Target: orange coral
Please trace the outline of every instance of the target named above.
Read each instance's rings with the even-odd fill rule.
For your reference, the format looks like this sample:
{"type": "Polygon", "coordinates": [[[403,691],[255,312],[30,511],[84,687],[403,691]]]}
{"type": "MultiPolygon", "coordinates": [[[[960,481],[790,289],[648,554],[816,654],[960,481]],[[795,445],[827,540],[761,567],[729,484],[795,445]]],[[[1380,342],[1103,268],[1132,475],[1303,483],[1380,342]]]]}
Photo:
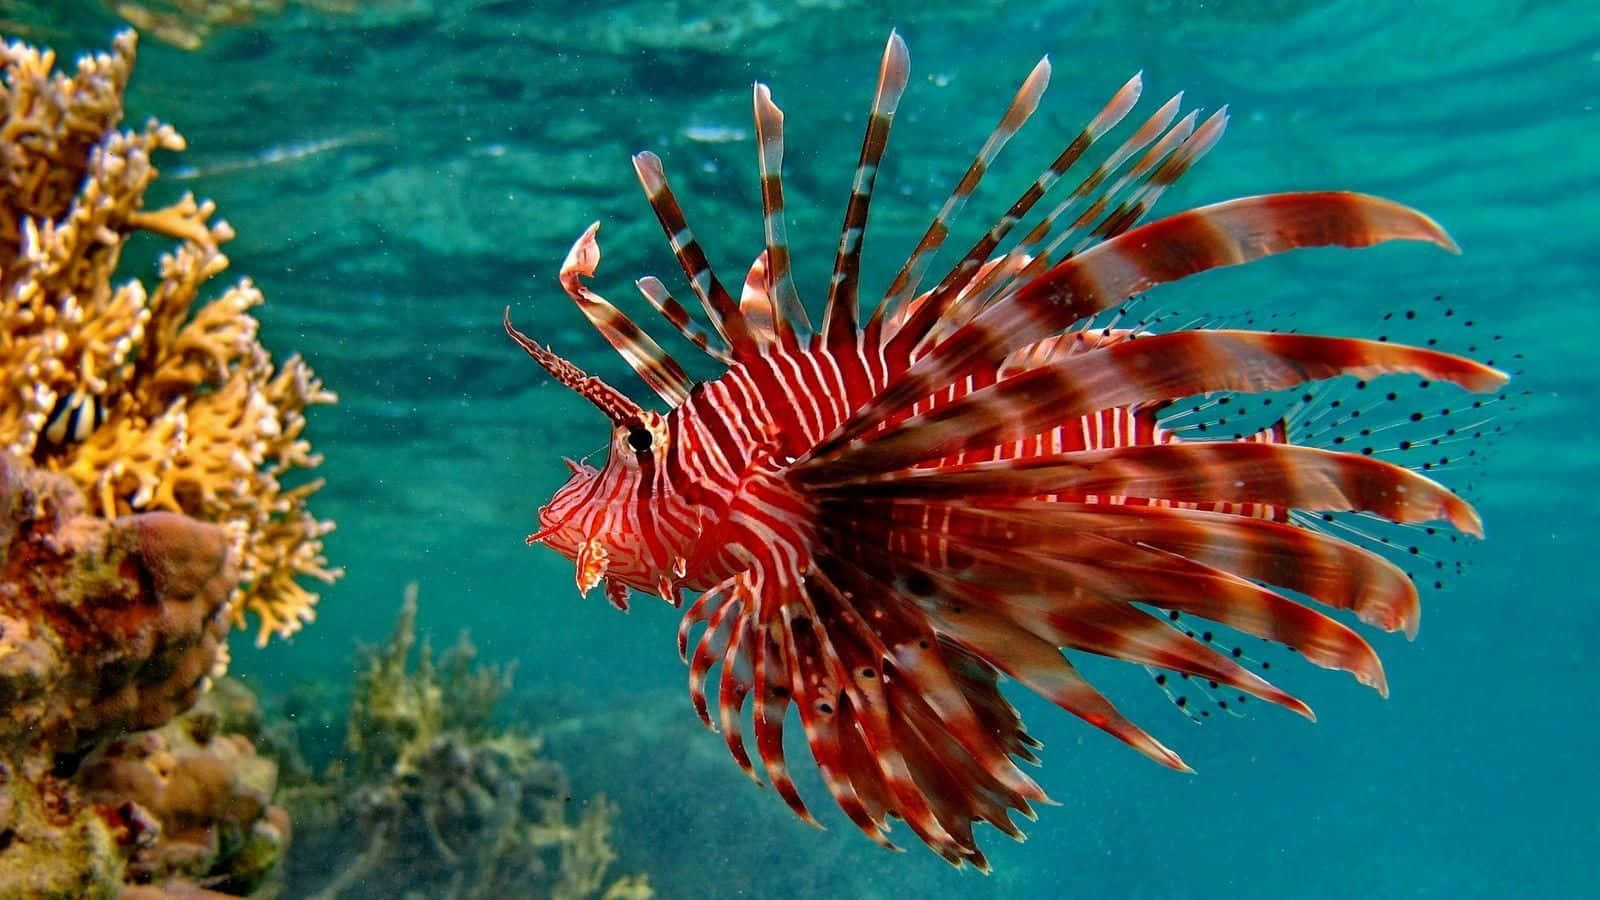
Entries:
{"type": "Polygon", "coordinates": [[[296,355],[277,367],[257,339],[258,323],[249,311],[264,299],[247,278],[195,310],[202,287],[229,265],[219,246],[234,236],[211,202],[187,196],[164,209],[144,209],[144,193],[158,173],[150,157],[159,150],[182,151],[185,142],[172,127],[152,121],[139,132],[115,130],[137,43],[132,31],[117,36],[111,53],[82,59],[72,77],[54,72],[54,56],[14,42],[0,48],[0,399],[0,448],[72,477],[104,517],[162,508],[222,525],[235,552],[242,577],[231,604],[235,625],[251,610],[260,618],[257,642],[292,633],[312,618],[317,597],[298,581],[304,575],[329,583],[341,573],[326,564],[321,540],[334,526],[311,515],[305,503],[321,482],[287,486],[282,480],[321,462],[302,435],[307,406],[337,400],[296,355]],[[152,290],[137,280],[112,284],[126,239],[136,231],[154,232],[181,242],[160,260],[159,281],[152,290]]]}

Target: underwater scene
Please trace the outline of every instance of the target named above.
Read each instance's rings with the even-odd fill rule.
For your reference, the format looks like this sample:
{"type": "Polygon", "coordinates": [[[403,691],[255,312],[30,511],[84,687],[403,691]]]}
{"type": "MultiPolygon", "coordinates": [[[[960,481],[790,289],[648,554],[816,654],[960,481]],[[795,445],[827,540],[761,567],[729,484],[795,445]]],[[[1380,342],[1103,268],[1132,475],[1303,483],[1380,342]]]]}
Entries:
{"type": "Polygon", "coordinates": [[[0,897],[258,898],[1122,897],[1269,898],[1594,896],[1600,876],[1600,781],[1588,754],[1599,607],[1584,561],[1597,534],[1600,295],[1600,19],[1588,2],[1326,3],[1262,0],[538,4],[499,0],[0,0],[0,897]]]}

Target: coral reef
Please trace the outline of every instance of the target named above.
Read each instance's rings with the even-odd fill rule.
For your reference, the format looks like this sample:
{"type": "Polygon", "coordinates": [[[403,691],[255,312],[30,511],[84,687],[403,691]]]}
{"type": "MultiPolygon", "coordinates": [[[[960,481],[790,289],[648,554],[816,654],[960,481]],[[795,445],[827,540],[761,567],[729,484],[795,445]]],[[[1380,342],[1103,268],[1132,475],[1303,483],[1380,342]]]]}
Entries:
{"type": "Polygon", "coordinates": [[[394,634],[387,643],[369,650],[349,709],[344,750],[321,778],[310,778],[289,741],[282,801],[292,812],[302,841],[290,862],[290,891],[328,899],[375,891],[384,895],[461,898],[521,896],[631,900],[653,896],[644,877],[625,877],[607,883],[607,871],[616,857],[609,840],[613,807],[597,798],[576,823],[567,822],[566,807],[572,799],[559,764],[542,757],[539,738],[495,727],[491,716],[510,683],[510,670],[476,666],[474,648],[465,637],[436,660],[425,642],[414,669],[409,663],[415,648],[416,591],[409,589],[394,634]]]}
{"type": "Polygon", "coordinates": [[[72,76],[54,72],[55,55],[15,42],[0,46],[0,449],[72,477],[104,517],[163,509],[222,525],[238,561],[240,580],[231,604],[234,624],[242,625],[247,610],[259,616],[258,641],[292,633],[312,618],[317,597],[296,580],[303,575],[329,582],[339,575],[323,558],[322,538],[333,526],[312,516],[305,504],[320,482],[284,483],[321,462],[302,435],[307,406],[336,401],[297,356],[277,367],[257,339],[258,323],[249,312],[263,297],[247,278],[193,311],[202,287],[229,265],[219,246],[234,236],[211,204],[186,195],[166,208],[146,209],[143,197],[157,173],[151,157],[159,151],[182,151],[185,141],[172,127],[152,121],[140,131],[116,130],[137,44],[133,32],[123,32],[109,53],[83,58],[72,76]],[[114,285],[125,244],[140,231],[179,240],[179,246],[160,257],[159,282],[150,290],[136,278],[114,285]]]}
{"type": "Polygon", "coordinates": [[[253,698],[227,683],[201,696],[228,629],[230,595],[237,576],[222,528],[163,510],[108,519],[92,514],[79,488],[64,476],[0,453],[0,709],[0,870],[0,890],[5,896],[114,897],[128,884],[249,893],[269,873],[288,837],[287,818],[269,803],[277,780],[274,763],[255,754],[249,739],[253,698]]]}
{"type": "Polygon", "coordinates": [[[319,462],[302,436],[306,406],[334,400],[297,357],[277,367],[257,339],[259,292],[245,279],[194,311],[202,287],[229,264],[218,247],[233,236],[212,205],[187,195],[167,207],[146,209],[154,153],[185,148],[174,129],[153,121],[137,132],[117,130],[136,47],[131,31],[116,37],[111,53],[82,59],[71,76],[54,72],[54,54],[14,42],[0,46],[0,710],[0,891],[9,897],[224,896],[249,894],[264,883],[288,841],[288,816],[271,802],[277,779],[275,763],[254,753],[250,697],[225,685],[203,694],[226,657],[225,635],[251,609],[260,620],[260,636],[291,633],[311,618],[315,598],[296,577],[335,578],[322,556],[322,538],[331,528],[304,508],[317,482],[284,483],[319,462]],[[115,284],[124,249],[140,233],[179,240],[160,260],[159,281],[151,290],[136,279],[115,284]]]}

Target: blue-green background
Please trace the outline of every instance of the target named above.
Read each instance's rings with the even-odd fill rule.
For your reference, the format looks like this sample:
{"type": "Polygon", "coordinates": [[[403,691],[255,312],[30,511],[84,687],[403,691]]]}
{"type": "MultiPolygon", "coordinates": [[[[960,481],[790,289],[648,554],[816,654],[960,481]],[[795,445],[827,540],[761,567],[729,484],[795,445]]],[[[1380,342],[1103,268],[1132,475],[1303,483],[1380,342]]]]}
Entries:
{"type": "MultiPolygon", "coordinates": [[[[618,803],[619,871],[649,871],[663,896],[1503,897],[1591,895],[1600,876],[1593,677],[1600,594],[1594,583],[1597,288],[1600,203],[1600,16],[1592,2],[1312,3],[1293,0],[870,4],[849,1],[533,4],[503,0],[401,0],[349,17],[291,8],[184,53],[145,39],[129,100],[131,120],[161,116],[190,140],[156,199],[187,189],[215,199],[238,232],[231,270],[262,285],[264,338],[277,355],[302,351],[343,402],[314,414],[309,433],[326,458],[316,512],[339,521],[327,552],[349,574],[324,594],[317,622],[291,642],[235,647],[235,668],[270,697],[304,681],[349,682],[355,642],[386,634],[407,580],[421,582],[422,624],[445,641],[469,627],[487,659],[519,661],[515,715],[547,733],[581,800],[602,791],[618,803]],[[1193,777],[1166,772],[1043,703],[1021,704],[1046,749],[1042,783],[1063,805],[1045,809],[1024,846],[985,834],[996,875],[957,874],[917,845],[897,856],[875,849],[836,814],[814,777],[801,783],[830,830],[810,830],[746,780],[690,712],[672,639],[677,614],[645,597],[627,617],[575,594],[567,561],[521,545],[537,507],[566,476],[560,458],[600,448],[605,424],[588,406],[548,382],[499,332],[501,308],[584,365],[637,388],[560,292],[553,276],[571,239],[598,218],[605,257],[596,288],[636,310],[631,279],[653,271],[679,284],[627,158],[644,147],[660,152],[712,256],[735,282],[760,245],[752,142],[705,142],[703,129],[748,129],[749,82],[765,80],[788,115],[788,204],[802,290],[815,298],[826,275],[882,41],[897,26],[912,48],[912,86],[897,122],[868,241],[869,286],[884,284],[1038,55],[1051,53],[1056,75],[1039,116],[1006,154],[966,224],[982,228],[1128,74],[1146,71],[1146,107],[1182,88],[1192,106],[1232,105],[1225,140],[1163,203],[1163,210],[1269,190],[1344,187],[1392,196],[1438,217],[1466,249],[1460,258],[1413,246],[1304,253],[1166,288],[1162,303],[1220,314],[1295,311],[1297,328],[1371,336],[1380,315],[1441,295],[1523,357],[1522,399],[1472,491],[1489,526],[1468,575],[1428,603],[1419,640],[1377,635],[1394,695],[1386,702],[1343,677],[1297,665],[1284,678],[1319,710],[1319,724],[1259,707],[1247,718],[1192,727],[1137,673],[1105,673],[1115,696],[1199,770],[1193,777]],[[336,146],[276,163],[273,153],[317,140],[336,146]]],[[[88,0],[9,14],[40,23],[34,38],[71,52],[106,44],[116,21],[88,0]]]]}

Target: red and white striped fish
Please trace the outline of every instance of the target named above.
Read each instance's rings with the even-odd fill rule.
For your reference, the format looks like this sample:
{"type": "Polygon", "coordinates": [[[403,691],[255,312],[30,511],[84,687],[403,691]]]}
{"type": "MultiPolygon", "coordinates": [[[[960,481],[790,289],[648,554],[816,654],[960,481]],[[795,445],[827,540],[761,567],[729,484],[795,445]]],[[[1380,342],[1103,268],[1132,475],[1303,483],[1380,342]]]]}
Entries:
{"type": "Polygon", "coordinates": [[[1166,766],[1187,771],[1179,756],[1126,718],[1079,673],[1062,648],[1177,671],[1311,715],[1308,706],[1168,620],[1184,613],[1291,646],[1307,659],[1387,691],[1375,651],[1352,629],[1279,591],[1293,592],[1385,630],[1416,629],[1419,594],[1405,573],[1381,554],[1308,525],[1304,512],[1356,511],[1398,523],[1442,522],[1481,537],[1480,520],[1468,503],[1425,475],[1375,457],[1294,444],[1281,424],[1235,440],[1182,440],[1158,426],[1156,412],[1176,400],[1217,392],[1270,392],[1344,375],[1366,380],[1399,372],[1488,392],[1508,377],[1468,358],[1382,341],[1190,327],[1169,333],[1085,323],[1163,282],[1304,247],[1421,240],[1454,252],[1452,240],[1427,216],[1384,199],[1345,192],[1284,193],[1236,199],[1139,225],[1159,194],[1215,144],[1228,120],[1224,109],[1201,121],[1172,98],[1087,171],[1062,201],[1001,253],[1015,226],[1137,103],[1142,81],[1130,79],[945,277],[924,291],[926,268],[997,152],[1036,109],[1051,69],[1041,60],[864,325],[857,293],[861,246],[876,174],[909,72],[904,42],[889,37],[819,327],[812,327],[791,275],[781,181],[783,117],[764,84],[753,89],[766,243],[737,300],[712,271],[653,153],[633,157],[639,180],[712,327],[703,329],[657,278],[637,286],[673,327],[727,370],[699,384],[623,313],[585,285],[600,260],[594,225],[577,241],[560,272],[565,292],[670,410],[650,411],[504,322],[508,334],[548,372],[597,406],[614,426],[605,468],[568,461],[573,477],[539,513],[540,530],[528,538],[575,560],[580,591],[598,586],[622,609],[632,588],[678,603],[696,593],[678,632],[694,705],[709,727],[708,677],[717,666],[716,720],[737,763],[760,782],[741,729],[748,700],[758,765],[800,817],[813,821],[785,768],[782,731],[792,705],[829,791],[851,821],[884,846],[893,815],[949,862],[988,866],[972,834],[975,821],[1021,837],[1010,816],[1047,797],[1016,765],[1038,747],[996,685],[1002,673],[1166,766]]]}

